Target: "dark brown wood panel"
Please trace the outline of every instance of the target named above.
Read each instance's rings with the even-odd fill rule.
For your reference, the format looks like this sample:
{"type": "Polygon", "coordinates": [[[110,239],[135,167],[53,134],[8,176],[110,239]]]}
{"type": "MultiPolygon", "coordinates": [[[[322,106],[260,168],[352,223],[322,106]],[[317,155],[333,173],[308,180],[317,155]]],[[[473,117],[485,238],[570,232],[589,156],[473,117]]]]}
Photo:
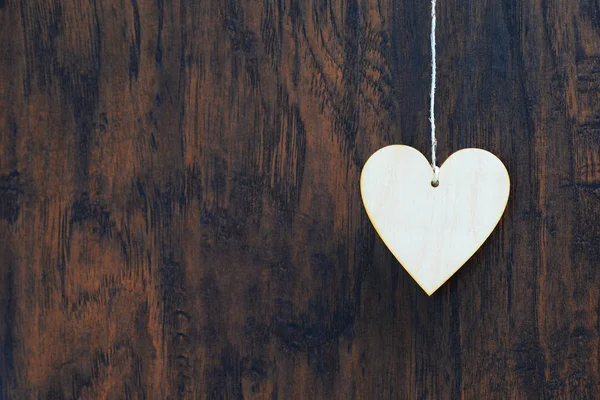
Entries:
{"type": "Polygon", "coordinates": [[[400,142],[428,152],[429,8],[428,1],[285,0],[253,2],[234,0],[0,0],[0,397],[10,399],[196,399],[448,399],[600,399],[600,3],[596,0],[561,1],[524,0],[441,1],[438,6],[438,96],[436,101],[440,162],[462,147],[482,147],[498,155],[507,165],[513,186],[504,219],[478,253],[442,288],[429,298],[392,257],[371,227],[360,200],[359,175],[366,158],[381,146],[400,142]]]}

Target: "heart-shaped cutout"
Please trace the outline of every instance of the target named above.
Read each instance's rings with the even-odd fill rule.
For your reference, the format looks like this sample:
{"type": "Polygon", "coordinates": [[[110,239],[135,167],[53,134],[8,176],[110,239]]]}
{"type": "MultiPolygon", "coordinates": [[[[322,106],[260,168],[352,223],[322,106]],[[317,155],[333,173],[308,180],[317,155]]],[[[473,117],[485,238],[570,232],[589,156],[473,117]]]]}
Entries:
{"type": "Polygon", "coordinates": [[[477,250],[485,241],[498,223],[505,209],[508,200],[510,185],[509,175],[503,163],[493,154],[484,150],[471,148],[461,150],[453,154],[444,162],[439,171],[439,186],[432,187],[433,170],[427,159],[416,149],[403,145],[391,145],[378,150],[366,162],[361,175],[361,194],[366,211],[377,232],[392,253],[429,296],[455,273],[477,250]]]}

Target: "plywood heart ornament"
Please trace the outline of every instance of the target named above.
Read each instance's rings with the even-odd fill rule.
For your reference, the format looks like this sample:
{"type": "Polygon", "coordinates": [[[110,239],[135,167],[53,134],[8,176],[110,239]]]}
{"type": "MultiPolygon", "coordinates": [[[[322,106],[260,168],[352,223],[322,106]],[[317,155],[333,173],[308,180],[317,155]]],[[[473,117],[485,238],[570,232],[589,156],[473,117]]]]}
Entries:
{"type": "Polygon", "coordinates": [[[471,148],[461,150],[451,155],[439,169],[439,186],[432,187],[433,170],[426,158],[417,149],[402,145],[391,145],[378,150],[367,161],[361,174],[361,193],[366,211],[377,232],[392,253],[421,287],[430,295],[455,273],[477,250],[489,236],[499,221],[506,207],[510,186],[509,175],[504,165],[496,156],[484,150],[471,148]]]}

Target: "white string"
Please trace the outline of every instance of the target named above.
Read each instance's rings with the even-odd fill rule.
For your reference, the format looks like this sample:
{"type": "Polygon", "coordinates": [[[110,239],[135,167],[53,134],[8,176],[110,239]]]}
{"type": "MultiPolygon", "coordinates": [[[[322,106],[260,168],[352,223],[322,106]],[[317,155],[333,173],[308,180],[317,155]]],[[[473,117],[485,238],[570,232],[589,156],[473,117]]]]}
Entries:
{"type": "Polygon", "coordinates": [[[429,118],[431,125],[431,165],[437,177],[437,170],[439,170],[436,164],[436,157],[437,141],[435,133],[435,121],[434,110],[436,83],[436,40],[435,36],[436,24],[436,14],[435,10],[436,6],[436,0],[431,0],[431,16],[432,20],[431,25],[431,33],[430,37],[431,41],[431,50],[432,58],[431,65],[432,73],[430,99],[430,114],[429,118]]]}
{"type": "Polygon", "coordinates": [[[432,77],[430,97],[430,114],[429,118],[431,125],[431,165],[434,173],[432,181],[432,185],[436,188],[439,184],[439,168],[436,164],[436,157],[437,141],[435,133],[435,115],[434,111],[436,82],[436,40],[435,36],[436,24],[436,0],[431,0],[431,33],[430,37],[431,41],[431,46],[432,62],[431,60],[432,77]]]}

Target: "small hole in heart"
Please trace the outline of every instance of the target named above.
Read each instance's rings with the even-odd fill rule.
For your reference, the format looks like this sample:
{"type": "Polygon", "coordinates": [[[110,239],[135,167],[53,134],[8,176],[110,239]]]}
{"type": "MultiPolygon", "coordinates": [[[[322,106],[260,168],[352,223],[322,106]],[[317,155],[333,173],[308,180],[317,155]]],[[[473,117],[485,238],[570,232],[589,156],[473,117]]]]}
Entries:
{"type": "Polygon", "coordinates": [[[432,180],[431,182],[431,186],[435,188],[437,188],[439,185],[439,180],[432,180]]]}

